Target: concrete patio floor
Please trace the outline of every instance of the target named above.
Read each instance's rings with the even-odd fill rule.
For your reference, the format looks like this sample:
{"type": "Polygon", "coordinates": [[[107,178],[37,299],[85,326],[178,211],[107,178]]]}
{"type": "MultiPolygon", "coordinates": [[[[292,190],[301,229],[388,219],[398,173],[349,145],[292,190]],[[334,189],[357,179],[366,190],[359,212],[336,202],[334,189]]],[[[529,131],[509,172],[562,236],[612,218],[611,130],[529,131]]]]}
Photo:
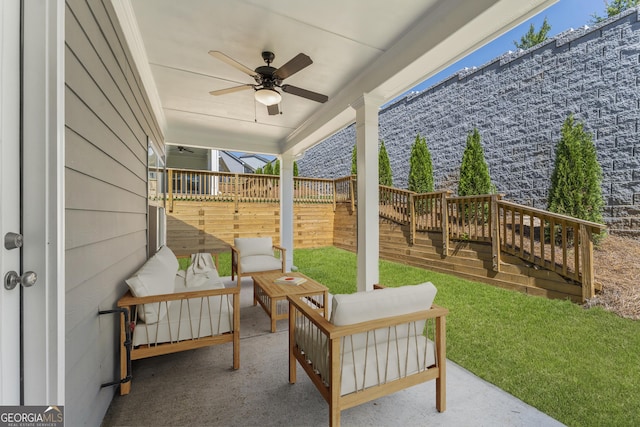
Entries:
{"type": "MultiPolygon", "coordinates": [[[[252,307],[252,280],[248,278],[242,282],[241,301],[241,368],[235,372],[232,368],[232,345],[226,344],[142,360],[133,362],[133,378],[131,393],[126,396],[115,395],[101,426],[328,426],[328,406],[302,369],[298,369],[297,384],[288,384],[288,343],[287,320],[279,321],[277,333],[269,333],[270,324],[268,318],[260,306],[252,307]]],[[[435,381],[430,381],[342,412],[341,423],[346,426],[563,426],[559,422],[471,373],[453,362],[447,361],[447,410],[440,414],[435,407],[435,381]]],[[[228,277],[224,281],[231,283],[228,277]]]]}

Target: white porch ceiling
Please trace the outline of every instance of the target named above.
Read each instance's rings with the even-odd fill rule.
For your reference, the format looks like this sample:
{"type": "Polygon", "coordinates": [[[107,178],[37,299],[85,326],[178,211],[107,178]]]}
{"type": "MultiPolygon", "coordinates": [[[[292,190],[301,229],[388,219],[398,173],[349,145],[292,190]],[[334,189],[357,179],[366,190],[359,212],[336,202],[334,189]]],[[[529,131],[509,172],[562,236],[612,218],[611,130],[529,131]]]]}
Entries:
{"type": "Polygon", "coordinates": [[[297,155],[355,120],[355,111],[349,106],[366,93],[378,99],[383,104],[557,1],[549,0],[327,0],[319,1],[285,0],[112,0],[164,133],[166,144],[274,154],[290,153],[297,155]],[[208,50],[219,50],[252,69],[264,64],[260,53],[268,49],[277,55],[272,65],[277,68],[300,52],[311,56],[313,64],[288,78],[285,83],[328,95],[329,101],[323,105],[285,92],[280,107],[282,114],[270,117],[264,106],[254,101],[252,89],[216,97],[209,95],[209,91],[253,82],[251,77],[208,55],[208,50]]]}

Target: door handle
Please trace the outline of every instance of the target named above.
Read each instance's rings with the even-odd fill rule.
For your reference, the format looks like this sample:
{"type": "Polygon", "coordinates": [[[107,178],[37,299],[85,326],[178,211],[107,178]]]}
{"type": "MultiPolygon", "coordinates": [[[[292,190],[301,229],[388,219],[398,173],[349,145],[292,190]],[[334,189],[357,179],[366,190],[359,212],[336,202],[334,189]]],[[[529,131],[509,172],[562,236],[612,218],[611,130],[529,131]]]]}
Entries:
{"type": "Polygon", "coordinates": [[[31,287],[36,283],[37,279],[37,275],[34,271],[29,271],[20,276],[17,272],[13,271],[9,271],[5,276],[5,281],[4,285],[5,289],[10,290],[14,289],[18,284],[22,285],[24,287],[31,287]]]}

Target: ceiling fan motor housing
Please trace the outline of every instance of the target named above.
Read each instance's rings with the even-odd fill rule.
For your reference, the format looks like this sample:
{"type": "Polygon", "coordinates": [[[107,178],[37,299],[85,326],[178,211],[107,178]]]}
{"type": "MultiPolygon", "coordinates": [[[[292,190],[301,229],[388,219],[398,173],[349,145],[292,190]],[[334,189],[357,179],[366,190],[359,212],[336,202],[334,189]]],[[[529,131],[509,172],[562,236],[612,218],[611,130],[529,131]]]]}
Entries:
{"type": "Polygon", "coordinates": [[[281,84],[282,80],[275,78],[274,74],[277,69],[273,67],[269,66],[261,66],[255,69],[257,74],[256,76],[256,80],[258,84],[262,84],[265,88],[272,88],[277,85],[281,84]]]}
{"type": "Polygon", "coordinates": [[[262,54],[262,58],[269,66],[271,62],[272,63],[275,58],[275,54],[273,52],[267,51],[263,51],[262,54]]]}

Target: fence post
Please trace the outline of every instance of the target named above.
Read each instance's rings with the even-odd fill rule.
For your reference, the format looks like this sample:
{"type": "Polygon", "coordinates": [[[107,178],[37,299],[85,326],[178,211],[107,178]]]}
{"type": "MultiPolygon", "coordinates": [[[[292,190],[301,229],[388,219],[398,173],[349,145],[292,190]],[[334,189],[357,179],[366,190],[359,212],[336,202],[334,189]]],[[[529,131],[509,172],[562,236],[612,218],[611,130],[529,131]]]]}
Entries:
{"type": "Polygon", "coordinates": [[[410,223],[411,243],[412,245],[415,244],[416,225],[415,202],[414,194],[409,193],[409,197],[410,209],[409,219],[410,223]]]}
{"type": "Polygon", "coordinates": [[[169,212],[173,212],[173,169],[167,169],[168,175],[168,208],[169,212]]]}
{"type": "Polygon", "coordinates": [[[337,191],[337,180],[333,180],[333,210],[334,212],[336,211],[337,201],[336,203],[337,191]]]}
{"type": "Polygon", "coordinates": [[[492,258],[494,272],[500,272],[501,258],[501,249],[499,227],[500,223],[499,218],[499,214],[498,201],[499,195],[493,194],[491,197],[490,210],[491,232],[492,258]]]}
{"type": "MultiPolygon", "coordinates": [[[[583,302],[595,296],[594,281],[593,256],[593,250],[592,229],[584,224],[580,224],[579,232],[580,236],[580,244],[582,260],[582,296],[583,302]]],[[[579,266],[576,264],[576,272],[579,266]]]]}
{"type": "Polygon", "coordinates": [[[349,193],[351,205],[351,212],[355,211],[355,197],[354,184],[356,180],[352,174],[349,184],[349,193]]]}
{"type": "Polygon", "coordinates": [[[233,195],[234,201],[234,207],[235,213],[238,213],[239,209],[239,203],[240,187],[239,176],[236,172],[234,175],[235,186],[234,184],[234,197],[233,195]]]}
{"type": "Polygon", "coordinates": [[[441,194],[442,225],[442,232],[443,250],[443,254],[446,258],[449,254],[449,221],[448,208],[447,197],[449,193],[446,191],[441,194]]]}

